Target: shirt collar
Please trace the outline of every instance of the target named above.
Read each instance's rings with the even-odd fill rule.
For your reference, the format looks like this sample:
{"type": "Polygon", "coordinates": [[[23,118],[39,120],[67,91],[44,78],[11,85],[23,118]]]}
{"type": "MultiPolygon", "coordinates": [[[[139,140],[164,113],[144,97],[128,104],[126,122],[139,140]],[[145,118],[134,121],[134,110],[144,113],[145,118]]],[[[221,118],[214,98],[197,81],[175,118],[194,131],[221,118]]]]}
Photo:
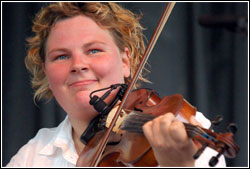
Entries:
{"type": "Polygon", "coordinates": [[[58,148],[62,150],[62,154],[64,158],[74,164],[75,164],[77,159],[78,159],[78,156],[75,149],[74,144],[72,137],[72,127],[70,122],[68,118],[68,116],[66,116],[66,117],[61,123],[55,130],[54,134],[48,143],[44,146],[38,154],[50,156],[48,155],[53,155],[58,148]]]}

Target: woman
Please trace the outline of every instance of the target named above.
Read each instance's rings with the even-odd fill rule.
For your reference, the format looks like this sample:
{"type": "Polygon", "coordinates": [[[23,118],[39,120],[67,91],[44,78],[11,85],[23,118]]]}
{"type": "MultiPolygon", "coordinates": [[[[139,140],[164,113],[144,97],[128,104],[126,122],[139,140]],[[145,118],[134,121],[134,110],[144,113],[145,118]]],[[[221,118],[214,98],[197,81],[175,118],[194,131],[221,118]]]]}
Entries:
{"type": "MultiPolygon", "coordinates": [[[[76,166],[80,154],[85,146],[80,140],[80,136],[86,129],[93,118],[98,114],[95,110],[89,103],[89,96],[92,91],[110,86],[117,83],[129,83],[132,77],[145,49],[143,39],[142,28],[136,15],[114,3],[53,3],[39,12],[35,19],[33,29],[36,35],[28,40],[30,47],[25,62],[27,67],[33,76],[32,83],[35,93],[34,98],[40,99],[45,98],[50,99],[54,97],[63,109],[67,112],[67,116],[63,122],[56,128],[50,129],[40,129],[36,136],[20,149],[7,166],[66,167],[76,166]]],[[[218,154],[210,149],[206,149],[199,159],[194,160],[193,156],[198,149],[195,143],[190,139],[187,136],[183,123],[179,121],[170,113],[158,117],[142,126],[145,135],[152,147],[159,166],[195,166],[200,167],[207,166],[212,154],[218,154]],[[211,154],[207,158],[206,154],[211,154]]],[[[196,117],[192,117],[191,122],[205,127],[209,127],[210,123],[201,113],[197,112],[196,117]]],[[[217,166],[225,166],[224,158],[222,155],[217,166]]],[[[109,102],[113,99],[116,92],[112,92],[111,96],[106,101],[109,102]]],[[[147,81],[141,75],[140,81],[147,81]]],[[[103,92],[97,94],[101,96],[103,92]]]]}

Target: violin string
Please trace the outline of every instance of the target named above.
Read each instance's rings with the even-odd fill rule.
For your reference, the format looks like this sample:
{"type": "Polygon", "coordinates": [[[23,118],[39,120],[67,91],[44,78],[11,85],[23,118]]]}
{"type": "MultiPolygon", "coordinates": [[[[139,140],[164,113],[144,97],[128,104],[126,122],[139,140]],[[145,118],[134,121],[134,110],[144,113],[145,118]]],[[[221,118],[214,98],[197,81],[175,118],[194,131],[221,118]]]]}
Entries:
{"type": "MultiPolygon", "coordinates": [[[[142,129],[142,125],[146,123],[141,122],[128,120],[129,121],[126,121],[125,125],[122,126],[121,129],[126,130],[132,132],[136,132],[143,133],[142,129]]],[[[189,137],[193,137],[197,135],[201,135],[205,132],[203,132],[196,127],[195,126],[191,126],[185,125],[185,128],[189,136],[189,137]]]]}
{"type": "MultiPolygon", "coordinates": [[[[143,133],[142,126],[147,122],[155,118],[155,116],[148,114],[144,114],[140,112],[136,111],[131,111],[122,124],[120,128],[123,130],[126,130],[132,132],[143,133]]],[[[202,130],[199,126],[191,125],[193,124],[184,123],[185,128],[190,138],[191,136],[192,138],[197,135],[207,134],[206,132],[202,130]]]]}
{"type": "MultiPolygon", "coordinates": [[[[142,126],[147,122],[151,120],[156,117],[150,114],[148,114],[142,113],[138,111],[130,111],[130,112],[127,117],[124,121],[122,125],[121,124],[121,129],[126,130],[132,132],[142,133],[143,134],[142,126]]],[[[208,136],[208,134],[198,126],[192,125],[193,124],[184,123],[186,131],[187,131],[188,136],[192,138],[198,135],[207,136],[208,136]]],[[[209,136],[210,138],[214,139],[213,137],[209,136]]]]}
{"type": "Polygon", "coordinates": [[[123,130],[126,130],[132,132],[143,133],[142,126],[147,122],[153,119],[154,117],[155,119],[155,116],[148,114],[144,114],[140,112],[136,111],[131,111],[123,122],[120,128],[123,130]]]}
{"type": "Polygon", "coordinates": [[[140,122],[146,123],[147,122],[153,119],[154,118],[156,117],[150,114],[145,114],[144,112],[144,114],[138,111],[131,111],[128,115],[126,119],[125,120],[140,122]]]}
{"type": "Polygon", "coordinates": [[[204,138],[213,142],[217,142],[218,140],[208,133],[204,131],[201,127],[197,126],[195,126],[191,124],[184,123],[184,124],[186,127],[187,132],[189,136],[190,137],[192,138],[198,135],[198,136],[202,136],[204,138]]]}
{"type": "MultiPolygon", "coordinates": [[[[142,125],[146,122],[155,118],[154,116],[145,114],[138,112],[133,111],[124,121],[123,128],[128,131],[135,132],[143,134],[142,125]]],[[[191,124],[187,123],[183,123],[187,132],[187,134],[189,138],[193,138],[196,136],[201,136],[201,137],[211,141],[215,143],[219,141],[212,135],[203,130],[200,126],[198,126],[191,124]]],[[[232,154],[236,154],[239,150],[239,147],[236,145],[232,145],[234,144],[229,141],[225,144],[229,146],[231,151],[233,151],[232,154]]],[[[198,137],[199,138],[196,138],[202,145],[204,148],[208,146],[209,144],[209,142],[203,140],[198,137]]],[[[228,150],[227,150],[228,152],[230,151],[228,150]]]]}
{"type": "Polygon", "coordinates": [[[198,127],[187,123],[184,123],[185,128],[189,136],[189,137],[193,138],[194,136],[198,135],[207,134],[198,127]]]}

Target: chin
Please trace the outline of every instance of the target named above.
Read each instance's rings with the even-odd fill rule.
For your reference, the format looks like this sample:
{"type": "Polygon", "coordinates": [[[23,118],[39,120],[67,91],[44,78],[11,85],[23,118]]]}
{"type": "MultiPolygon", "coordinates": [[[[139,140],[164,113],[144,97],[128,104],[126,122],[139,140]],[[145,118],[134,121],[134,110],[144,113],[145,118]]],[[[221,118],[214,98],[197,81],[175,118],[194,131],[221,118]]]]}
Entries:
{"type": "Polygon", "coordinates": [[[72,116],[74,116],[76,118],[83,119],[87,118],[88,119],[94,117],[98,114],[95,110],[93,106],[89,104],[89,99],[90,101],[89,97],[87,98],[79,98],[75,99],[74,103],[71,104],[69,109],[71,109],[71,111],[69,112],[73,113],[72,116]]]}
{"type": "Polygon", "coordinates": [[[89,102],[90,100],[89,93],[85,93],[87,92],[83,93],[80,93],[75,96],[75,103],[81,105],[79,106],[83,105],[86,106],[90,105],[89,102]]]}

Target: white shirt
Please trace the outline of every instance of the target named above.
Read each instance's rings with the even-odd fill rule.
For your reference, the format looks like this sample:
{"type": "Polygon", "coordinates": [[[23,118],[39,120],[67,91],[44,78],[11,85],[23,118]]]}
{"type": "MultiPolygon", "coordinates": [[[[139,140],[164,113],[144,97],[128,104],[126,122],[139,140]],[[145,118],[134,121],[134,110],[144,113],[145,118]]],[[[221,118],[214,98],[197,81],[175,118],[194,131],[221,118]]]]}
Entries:
{"type": "MultiPolygon", "coordinates": [[[[7,165],[7,167],[75,167],[78,158],[78,154],[76,152],[72,138],[72,127],[67,115],[66,118],[61,123],[58,127],[49,129],[47,128],[40,129],[35,137],[32,139],[18,151],[16,155],[12,157],[10,161],[7,165]]],[[[212,149],[208,147],[204,151],[201,155],[195,162],[195,167],[209,167],[208,162],[212,156],[216,156],[217,152],[212,149]]],[[[197,111],[196,116],[196,120],[201,123],[203,127],[208,128],[211,124],[209,120],[204,117],[204,115],[197,111]]],[[[221,156],[218,163],[217,163],[216,167],[225,167],[226,165],[225,161],[224,156],[221,156]]]]}

